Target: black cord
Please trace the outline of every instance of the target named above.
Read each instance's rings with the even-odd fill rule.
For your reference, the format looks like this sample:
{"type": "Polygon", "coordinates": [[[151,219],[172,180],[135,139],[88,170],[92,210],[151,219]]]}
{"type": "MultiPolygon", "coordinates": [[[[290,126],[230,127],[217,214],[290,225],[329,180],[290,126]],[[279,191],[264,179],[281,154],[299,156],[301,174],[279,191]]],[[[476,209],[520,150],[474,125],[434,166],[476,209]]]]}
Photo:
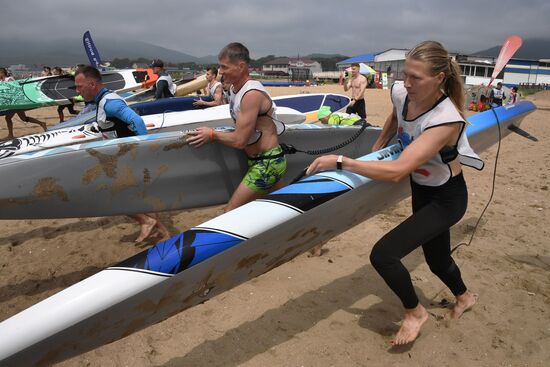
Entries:
{"type": "Polygon", "coordinates": [[[475,234],[481,220],[487,209],[492,201],[495,190],[496,175],[498,160],[501,144],[501,129],[500,122],[498,117],[493,106],[491,109],[496,119],[497,124],[498,128],[498,142],[493,173],[492,188],[491,192],[490,197],[482,212],[476,222],[469,240],[468,243],[463,242],[458,244],[451,250],[450,254],[456,251],[459,247],[464,245],[466,246],[470,246],[475,234]]]}
{"type": "MultiPolygon", "coordinates": [[[[282,143],[280,145],[283,150],[284,154],[294,154],[298,152],[305,153],[311,155],[316,155],[325,154],[339,149],[349,144],[359,137],[359,136],[367,127],[372,126],[364,118],[355,123],[361,122],[361,128],[352,136],[345,141],[333,147],[326,148],[317,150],[313,150],[303,151],[298,149],[293,146],[282,143]]],[[[303,169],[296,177],[291,180],[290,184],[294,184],[305,176],[309,166],[303,169]]]]}
{"type": "Polygon", "coordinates": [[[280,143],[282,149],[285,154],[294,154],[298,152],[303,153],[310,155],[317,155],[326,154],[340,149],[349,144],[358,138],[368,126],[372,126],[364,119],[359,120],[355,123],[361,123],[361,127],[354,135],[350,137],[346,140],[334,146],[315,150],[301,150],[289,144],[280,143]]]}

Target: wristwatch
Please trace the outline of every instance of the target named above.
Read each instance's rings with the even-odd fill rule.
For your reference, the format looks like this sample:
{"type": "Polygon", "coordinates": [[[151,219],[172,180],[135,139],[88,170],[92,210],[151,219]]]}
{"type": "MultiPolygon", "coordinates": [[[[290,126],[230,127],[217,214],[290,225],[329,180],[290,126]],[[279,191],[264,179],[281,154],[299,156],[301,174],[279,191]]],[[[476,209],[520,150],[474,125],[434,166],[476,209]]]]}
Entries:
{"type": "Polygon", "coordinates": [[[336,162],[336,166],[337,170],[342,170],[343,155],[339,155],[336,162]]]}

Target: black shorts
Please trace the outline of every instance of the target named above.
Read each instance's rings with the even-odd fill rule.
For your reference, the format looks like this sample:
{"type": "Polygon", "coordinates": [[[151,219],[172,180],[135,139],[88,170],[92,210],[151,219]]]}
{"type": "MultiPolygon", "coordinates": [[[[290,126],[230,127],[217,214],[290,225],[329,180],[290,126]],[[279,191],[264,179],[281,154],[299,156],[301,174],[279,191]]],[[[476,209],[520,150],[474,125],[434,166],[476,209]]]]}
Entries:
{"type": "Polygon", "coordinates": [[[366,107],[364,98],[362,99],[356,100],[354,105],[352,106],[348,106],[346,110],[346,113],[354,113],[360,116],[361,118],[366,119],[366,107]]]}

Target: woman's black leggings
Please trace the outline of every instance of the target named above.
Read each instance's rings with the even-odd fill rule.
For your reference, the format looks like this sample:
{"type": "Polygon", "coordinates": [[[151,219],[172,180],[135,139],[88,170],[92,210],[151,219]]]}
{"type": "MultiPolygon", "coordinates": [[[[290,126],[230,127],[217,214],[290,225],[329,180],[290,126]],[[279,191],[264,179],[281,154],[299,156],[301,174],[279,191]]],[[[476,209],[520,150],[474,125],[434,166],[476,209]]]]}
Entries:
{"type": "Polygon", "coordinates": [[[419,302],[408,271],[401,262],[401,259],[418,247],[422,246],[425,258],[432,272],[439,277],[455,296],[463,294],[466,290],[460,271],[450,254],[450,227],[459,221],[465,213],[467,205],[467,189],[462,173],[451,178],[447,183],[437,187],[423,186],[411,181],[413,214],[403,222],[389,232],[375,244],[370,256],[371,263],[388,285],[401,300],[405,308],[410,309],[415,308],[419,302]]]}

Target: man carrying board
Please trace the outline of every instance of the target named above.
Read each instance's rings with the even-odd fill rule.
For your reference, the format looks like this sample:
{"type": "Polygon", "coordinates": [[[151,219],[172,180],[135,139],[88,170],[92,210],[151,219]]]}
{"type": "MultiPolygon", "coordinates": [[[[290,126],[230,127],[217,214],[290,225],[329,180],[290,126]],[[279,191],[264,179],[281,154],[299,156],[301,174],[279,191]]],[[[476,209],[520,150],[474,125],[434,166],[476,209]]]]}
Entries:
{"type": "Polygon", "coordinates": [[[199,106],[211,107],[218,106],[223,104],[223,86],[221,82],[217,80],[218,72],[218,68],[214,67],[207,68],[206,79],[208,82],[205,95],[212,98],[212,101],[205,101],[201,99],[195,100],[192,105],[199,106]]]}
{"type": "Polygon", "coordinates": [[[203,127],[189,133],[188,142],[192,145],[199,147],[206,143],[218,140],[223,144],[231,147],[244,150],[248,157],[248,170],[244,178],[235,191],[224,211],[229,211],[283,186],[282,178],[286,170],[286,159],[278,140],[278,128],[282,132],[285,126],[275,119],[275,105],[268,93],[260,82],[251,80],[249,76],[249,68],[250,58],[248,49],[240,43],[231,43],[222,49],[218,55],[219,71],[226,82],[232,84],[230,100],[230,112],[235,124],[235,130],[231,132],[219,132],[211,128],[203,127]]]}
{"type": "MultiPolygon", "coordinates": [[[[97,69],[91,66],[85,66],[77,70],[75,78],[76,91],[83,97],[85,101],[92,102],[97,105],[96,116],[98,127],[105,139],[110,139],[134,136],[147,134],[147,130],[142,118],[135,111],[131,109],[119,95],[110,91],[103,86],[101,74],[97,69]]],[[[140,233],[135,242],[141,242],[151,235],[155,228],[162,238],[167,240],[169,233],[165,226],[161,223],[157,214],[153,213],[146,214],[132,214],[128,216],[136,221],[140,224],[140,233]]]]}

